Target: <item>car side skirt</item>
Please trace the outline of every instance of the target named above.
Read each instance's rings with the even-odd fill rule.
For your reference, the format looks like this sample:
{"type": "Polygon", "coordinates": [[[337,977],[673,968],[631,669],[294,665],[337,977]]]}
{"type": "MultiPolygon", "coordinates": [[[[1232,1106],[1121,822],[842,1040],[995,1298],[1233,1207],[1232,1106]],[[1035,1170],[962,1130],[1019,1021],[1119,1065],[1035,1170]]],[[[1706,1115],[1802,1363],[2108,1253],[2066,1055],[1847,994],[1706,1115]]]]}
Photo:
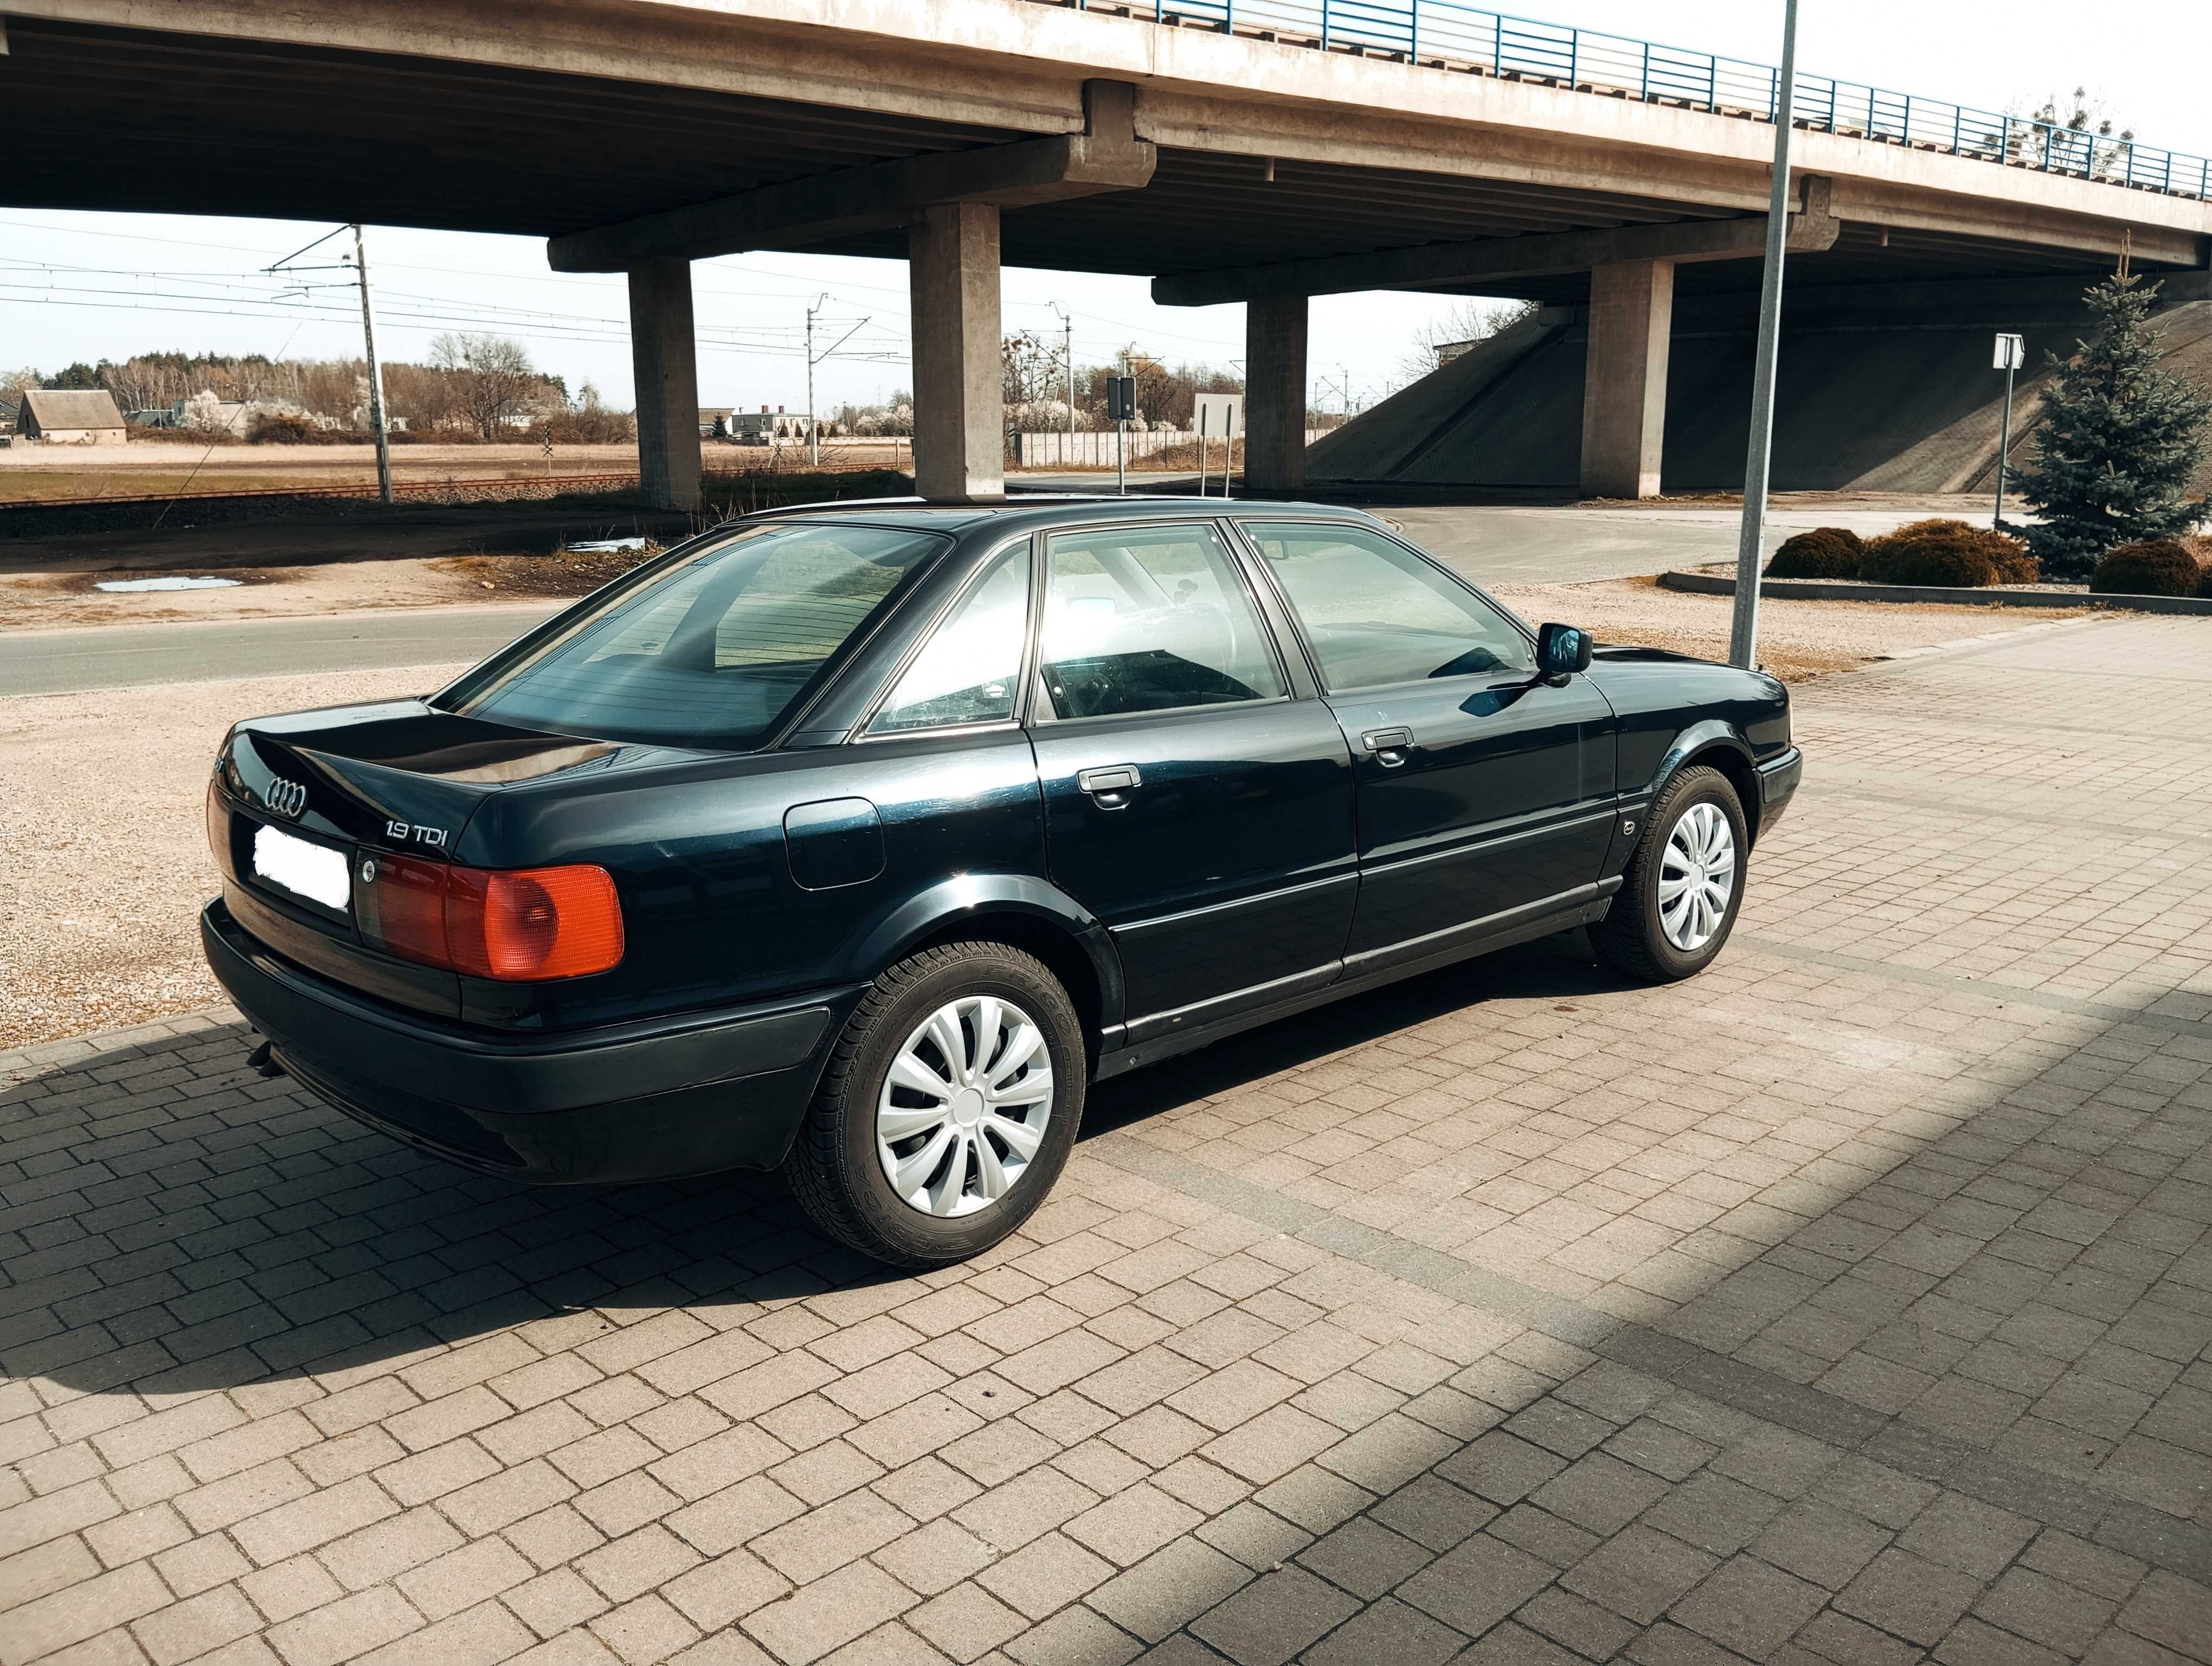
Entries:
{"type": "Polygon", "coordinates": [[[1156,1014],[1129,1028],[1146,1031],[1144,1037],[1103,1050],[1093,1079],[1101,1080],[1212,1044],[1246,1031],[1408,977],[1603,919],[1621,882],[1615,878],[1589,884],[1540,902],[1427,937],[1410,940],[1173,1013],[1156,1014]]]}

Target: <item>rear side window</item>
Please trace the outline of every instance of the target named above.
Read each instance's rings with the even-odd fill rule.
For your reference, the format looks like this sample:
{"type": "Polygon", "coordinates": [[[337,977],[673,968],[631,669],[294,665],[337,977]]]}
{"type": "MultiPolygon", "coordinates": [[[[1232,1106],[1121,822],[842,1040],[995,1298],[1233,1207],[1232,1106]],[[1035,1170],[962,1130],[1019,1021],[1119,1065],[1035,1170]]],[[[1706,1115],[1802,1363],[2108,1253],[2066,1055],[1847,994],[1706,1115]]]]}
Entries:
{"type": "Polygon", "coordinates": [[[1007,721],[1012,717],[1026,635],[1030,589],[1030,545],[1026,539],[992,560],[981,579],[973,583],[899,681],[869,728],[870,733],[887,733],[927,728],[1007,721]]]}
{"type": "Polygon", "coordinates": [[[1042,659],[1045,682],[1055,714],[1062,719],[1133,714],[1278,697],[1285,691],[1272,645],[1235,562],[1210,523],[1119,528],[1054,536],[1049,542],[1042,659]]]}
{"type": "Polygon", "coordinates": [[[1533,675],[1535,663],[1527,638],[1504,614],[1391,540],[1354,526],[1256,522],[1243,525],[1287,597],[1332,692],[1451,676],[1506,672],[1533,675]]]}
{"type": "Polygon", "coordinates": [[[468,684],[458,710],[490,721],[608,739],[743,748],[757,744],[775,729],[842,647],[879,615],[906,578],[942,552],[949,542],[939,535],[877,527],[784,523],[747,529],[690,555],[660,574],[619,592],[549,642],[468,684]]]}

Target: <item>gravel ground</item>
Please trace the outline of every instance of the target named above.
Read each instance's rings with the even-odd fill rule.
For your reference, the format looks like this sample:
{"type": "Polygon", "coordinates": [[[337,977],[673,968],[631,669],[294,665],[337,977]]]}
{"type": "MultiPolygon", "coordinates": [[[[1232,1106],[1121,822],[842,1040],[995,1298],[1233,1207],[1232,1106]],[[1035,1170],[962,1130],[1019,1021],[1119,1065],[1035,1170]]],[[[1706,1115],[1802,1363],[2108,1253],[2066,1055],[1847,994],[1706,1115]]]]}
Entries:
{"type": "MultiPolygon", "coordinates": [[[[393,696],[436,687],[460,668],[420,666],[403,670],[203,683],[0,700],[0,775],[26,787],[0,800],[0,1048],[21,1046],[206,1006],[220,995],[200,959],[194,922],[198,904],[214,889],[200,807],[209,760],[229,722],[251,714],[393,696]]],[[[1791,679],[1845,670],[1877,658],[2052,621],[1981,608],[1771,601],[1762,608],[1762,660],[1791,679]]],[[[1563,619],[1590,627],[1605,641],[1644,642],[1717,658],[1725,654],[1730,599],[1680,594],[1638,580],[1513,588],[1498,593],[1531,620],[1563,619]]]]}
{"type": "Polygon", "coordinates": [[[198,954],[196,910],[216,886],[204,832],[203,797],[211,757],[231,721],[254,714],[399,695],[434,688],[462,667],[416,667],[379,672],[194,684],[0,700],[0,773],[15,789],[0,796],[0,1049],[202,1008],[222,997],[198,954]]]}
{"type": "MultiPolygon", "coordinates": [[[[1992,606],[1783,600],[1766,599],[1759,609],[1759,658],[1764,667],[1786,681],[1801,681],[1917,650],[2088,615],[2094,609],[2008,610],[1992,606]]],[[[1493,594],[1533,623],[1555,619],[1587,627],[1602,641],[1655,646],[1712,659],[1726,659],[1735,599],[1667,591],[1654,578],[1616,580],[1576,585],[1493,587],[1493,594]]]]}

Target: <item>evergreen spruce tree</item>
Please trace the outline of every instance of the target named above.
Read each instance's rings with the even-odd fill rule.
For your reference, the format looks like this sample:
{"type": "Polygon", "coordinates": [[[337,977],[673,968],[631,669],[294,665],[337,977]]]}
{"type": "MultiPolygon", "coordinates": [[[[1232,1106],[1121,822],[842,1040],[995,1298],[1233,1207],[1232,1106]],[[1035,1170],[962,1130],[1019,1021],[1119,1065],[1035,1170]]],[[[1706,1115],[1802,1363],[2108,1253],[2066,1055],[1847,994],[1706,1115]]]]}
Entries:
{"type": "Polygon", "coordinates": [[[2045,354],[2056,378],[2045,392],[2030,466],[2021,481],[2021,497],[2040,517],[2039,524],[2021,529],[2048,578],[2085,578],[2104,551],[2124,544],[2182,534],[2206,518],[2212,500],[2189,498],[2192,477],[2212,447],[2212,392],[2160,368],[2162,334],[2147,323],[2159,286],[2118,275],[2084,292],[2094,320],[2090,333],[2068,361],[2045,354]]]}

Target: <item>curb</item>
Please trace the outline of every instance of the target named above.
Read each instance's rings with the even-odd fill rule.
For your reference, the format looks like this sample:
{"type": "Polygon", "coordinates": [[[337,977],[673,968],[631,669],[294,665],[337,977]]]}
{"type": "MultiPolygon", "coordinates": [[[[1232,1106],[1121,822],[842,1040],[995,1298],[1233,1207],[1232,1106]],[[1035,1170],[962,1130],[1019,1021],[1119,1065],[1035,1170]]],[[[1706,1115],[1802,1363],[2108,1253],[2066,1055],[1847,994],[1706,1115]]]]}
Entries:
{"type": "MultiPolygon", "coordinates": [[[[1942,587],[1881,585],[1853,581],[1762,578],[1759,594],[1777,599],[1845,600],[1903,604],[1925,603],[2042,609],[2087,607],[2171,614],[2212,616],[2212,599],[1942,587]]],[[[1733,596],[1737,589],[1735,578],[1720,575],[1670,570],[1660,575],[1662,587],[1685,593],[1733,596]]]]}

